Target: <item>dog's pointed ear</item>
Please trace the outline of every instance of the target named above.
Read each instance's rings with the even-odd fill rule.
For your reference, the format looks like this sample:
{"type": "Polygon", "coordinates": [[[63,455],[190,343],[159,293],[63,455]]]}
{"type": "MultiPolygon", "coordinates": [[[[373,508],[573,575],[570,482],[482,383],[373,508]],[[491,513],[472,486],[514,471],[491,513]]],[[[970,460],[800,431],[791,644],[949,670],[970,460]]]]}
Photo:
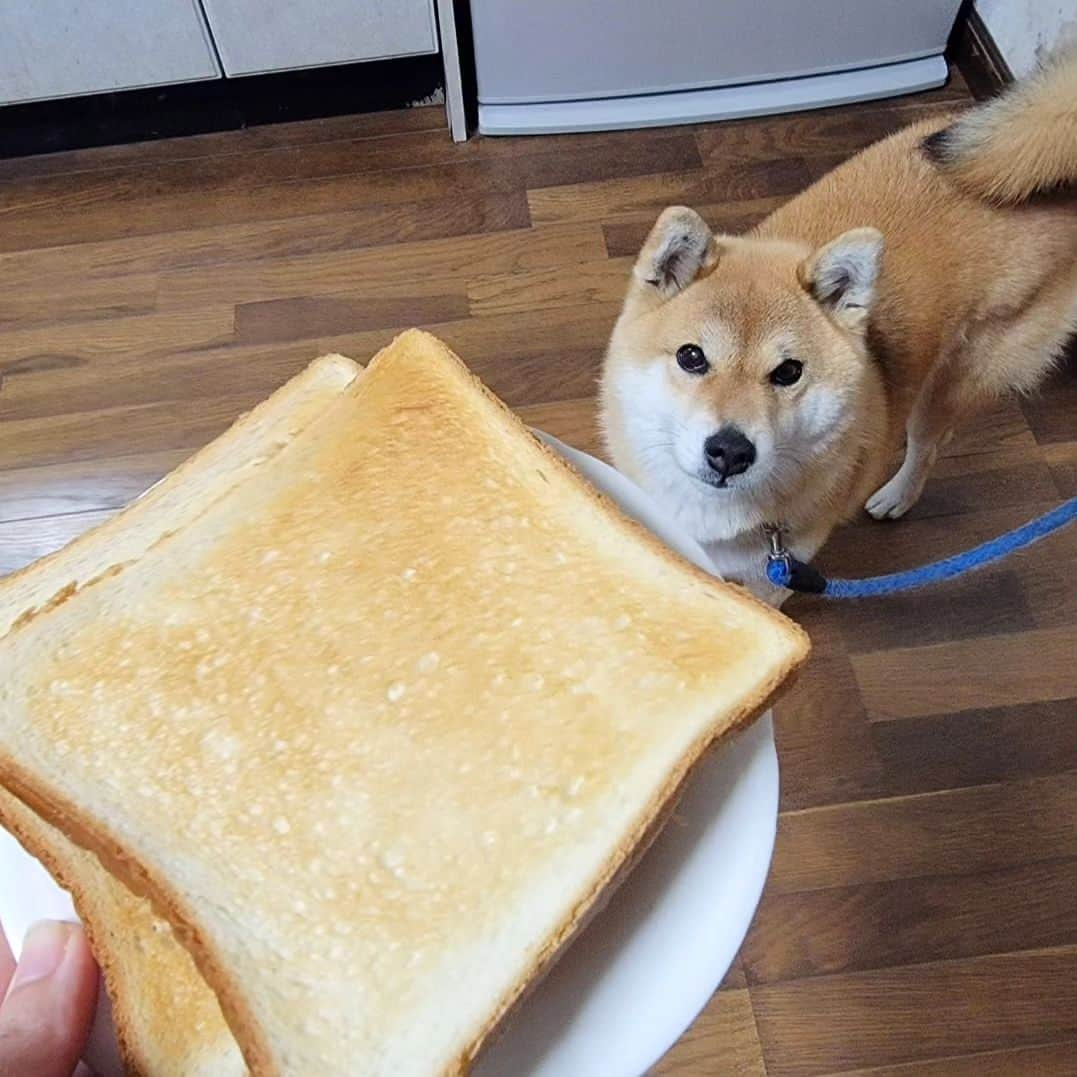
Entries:
{"type": "Polygon", "coordinates": [[[713,268],[718,258],[718,245],[710,228],[698,213],[687,207],[674,206],[662,212],[644,244],[634,268],[634,275],[639,284],[651,289],[662,299],[667,299],[688,287],[693,281],[713,268]]]}
{"type": "Polygon", "coordinates": [[[849,328],[858,329],[864,326],[873,300],[884,246],[882,234],[877,229],[865,227],[847,231],[816,251],[801,263],[798,273],[801,284],[818,303],[849,328]]]}

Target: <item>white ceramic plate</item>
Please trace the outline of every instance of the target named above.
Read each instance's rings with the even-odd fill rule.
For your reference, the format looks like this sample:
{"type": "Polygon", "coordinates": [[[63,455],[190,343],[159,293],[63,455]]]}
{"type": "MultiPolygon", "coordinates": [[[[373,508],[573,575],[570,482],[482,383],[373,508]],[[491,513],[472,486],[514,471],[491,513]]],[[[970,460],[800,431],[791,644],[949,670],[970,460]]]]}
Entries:
{"type": "MultiPolygon", "coordinates": [[[[773,848],[778,809],[778,770],[770,714],[710,755],[699,767],[673,818],[631,875],[520,1008],[501,1037],[485,1052],[476,1068],[476,1077],[637,1077],[655,1063],[690,1025],[725,975],[749,927],[763,887],[773,848]]],[[[75,918],[69,899],[7,833],[0,831],[0,919],[16,949],[28,924],[42,917],[75,918]]],[[[544,439],[625,510],[682,555],[710,572],[714,570],[702,549],[675,530],[638,488],[605,464],[543,435],[544,439]]],[[[103,1077],[119,1076],[118,1059],[111,1039],[107,1012],[102,1012],[87,1059],[103,1077]]]]}

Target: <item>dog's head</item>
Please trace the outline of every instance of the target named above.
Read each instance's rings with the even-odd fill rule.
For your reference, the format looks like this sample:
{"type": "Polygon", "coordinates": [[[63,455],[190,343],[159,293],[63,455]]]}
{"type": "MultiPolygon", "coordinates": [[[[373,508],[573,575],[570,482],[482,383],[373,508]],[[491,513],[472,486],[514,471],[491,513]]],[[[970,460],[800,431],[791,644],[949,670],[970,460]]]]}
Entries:
{"type": "Polygon", "coordinates": [[[662,213],[637,259],[625,304],[611,341],[602,385],[607,436],[616,463],[650,488],[695,507],[691,515],[715,516],[714,521],[694,527],[699,538],[720,538],[766,518],[777,519],[783,503],[838,452],[865,381],[879,377],[868,357],[865,337],[882,248],[882,235],[870,228],[850,230],[819,249],[761,238],[715,236],[696,212],[676,206],[662,213]]]}

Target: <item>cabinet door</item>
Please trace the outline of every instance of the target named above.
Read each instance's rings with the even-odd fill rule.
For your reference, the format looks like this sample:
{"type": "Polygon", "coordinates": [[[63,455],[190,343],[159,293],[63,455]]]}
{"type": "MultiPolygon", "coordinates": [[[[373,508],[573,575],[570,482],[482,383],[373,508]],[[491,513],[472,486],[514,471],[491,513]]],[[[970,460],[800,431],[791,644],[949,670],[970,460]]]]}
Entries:
{"type": "Polygon", "coordinates": [[[317,3],[299,3],[294,0],[202,0],[226,74],[243,75],[434,52],[438,51],[432,0],[321,0],[317,3]]]}
{"type": "Polygon", "coordinates": [[[214,78],[221,76],[197,0],[0,0],[0,103],[4,104],[214,78]]]}

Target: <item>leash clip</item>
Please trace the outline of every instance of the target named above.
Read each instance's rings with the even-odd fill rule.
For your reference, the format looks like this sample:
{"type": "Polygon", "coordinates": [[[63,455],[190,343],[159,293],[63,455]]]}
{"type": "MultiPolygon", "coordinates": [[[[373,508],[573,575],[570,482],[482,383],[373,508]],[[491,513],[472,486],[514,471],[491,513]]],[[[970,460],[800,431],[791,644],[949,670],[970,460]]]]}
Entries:
{"type": "Polygon", "coordinates": [[[763,524],[763,530],[769,544],[769,549],[765,574],[770,582],[777,586],[789,588],[793,572],[792,558],[785,545],[785,535],[789,529],[785,526],[780,524],[763,524]]]}
{"type": "Polygon", "coordinates": [[[763,529],[769,543],[770,548],[767,559],[771,561],[780,560],[787,560],[789,556],[788,551],[785,546],[784,537],[788,530],[785,525],[777,524],[764,524],[763,529]]]}
{"type": "Polygon", "coordinates": [[[827,580],[809,564],[799,561],[785,546],[785,537],[789,529],[785,524],[765,524],[763,529],[769,543],[769,549],[765,573],[768,580],[774,585],[798,592],[822,594],[827,592],[827,580]]]}

